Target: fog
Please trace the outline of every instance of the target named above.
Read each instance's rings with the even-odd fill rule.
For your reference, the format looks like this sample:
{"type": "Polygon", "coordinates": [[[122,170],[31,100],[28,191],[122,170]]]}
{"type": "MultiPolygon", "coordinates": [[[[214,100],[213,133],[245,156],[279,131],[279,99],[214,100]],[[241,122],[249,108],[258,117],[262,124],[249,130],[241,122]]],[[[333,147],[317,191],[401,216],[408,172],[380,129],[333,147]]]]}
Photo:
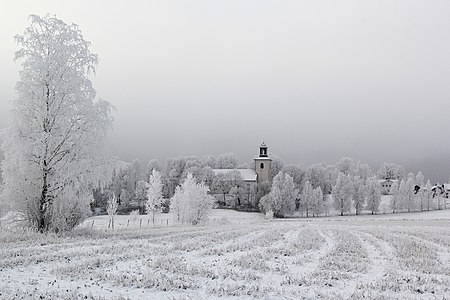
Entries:
{"type": "Polygon", "coordinates": [[[424,175],[434,181],[447,181],[450,174],[450,37],[450,2],[446,1],[269,1],[119,1],[18,1],[6,0],[0,13],[0,129],[9,125],[11,102],[15,96],[14,88],[21,65],[12,59],[17,48],[12,37],[23,32],[30,14],[54,14],[66,22],[78,24],[87,40],[92,41],[92,50],[101,56],[97,72],[92,78],[98,97],[110,101],[116,108],[114,130],[110,138],[112,152],[127,162],[138,157],[144,164],[153,157],[163,161],[173,156],[215,154],[233,152],[245,163],[257,154],[259,144],[264,140],[269,147],[269,151],[278,155],[288,164],[332,163],[345,155],[369,163],[375,171],[383,161],[403,163],[407,171],[423,170],[424,175]]]}

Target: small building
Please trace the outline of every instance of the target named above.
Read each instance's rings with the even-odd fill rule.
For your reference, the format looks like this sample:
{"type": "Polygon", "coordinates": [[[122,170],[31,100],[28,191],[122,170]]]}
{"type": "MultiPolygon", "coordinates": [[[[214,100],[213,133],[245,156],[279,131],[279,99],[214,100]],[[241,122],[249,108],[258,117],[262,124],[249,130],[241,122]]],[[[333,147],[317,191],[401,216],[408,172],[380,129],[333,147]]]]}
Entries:
{"type": "Polygon", "coordinates": [[[387,195],[391,194],[391,189],[394,182],[397,182],[398,184],[398,180],[394,179],[390,179],[388,178],[386,179],[380,179],[379,182],[381,189],[381,193],[385,195],[387,195]]]}

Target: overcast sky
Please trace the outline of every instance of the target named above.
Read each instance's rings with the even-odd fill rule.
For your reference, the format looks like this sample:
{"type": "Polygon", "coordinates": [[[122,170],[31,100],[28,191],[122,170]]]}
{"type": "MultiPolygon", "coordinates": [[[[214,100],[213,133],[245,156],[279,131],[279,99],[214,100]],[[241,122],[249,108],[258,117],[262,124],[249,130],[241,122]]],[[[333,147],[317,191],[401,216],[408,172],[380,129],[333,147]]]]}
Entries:
{"type": "Polygon", "coordinates": [[[393,1],[328,0],[302,1],[229,0],[225,1],[99,1],[36,1],[4,0],[0,14],[0,128],[7,126],[10,120],[9,112],[20,65],[12,60],[16,47],[12,36],[22,32],[29,23],[27,17],[31,14],[54,14],[68,23],[78,24],[87,40],[92,41],[92,50],[100,55],[96,77],[91,78],[99,96],[116,106],[114,131],[110,139],[112,151],[123,160],[139,159],[145,163],[153,157],[163,161],[173,156],[214,154],[234,152],[243,163],[257,154],[259,144],[264,139],[272,152],[288,163],[305,165],[317,162],[334,162],[344,155],[367,162],[376,170],[381,162],[400,162],[409,171],[423,170],[426,177],[447,182],[450,171],[450,1],[393,1]]]}

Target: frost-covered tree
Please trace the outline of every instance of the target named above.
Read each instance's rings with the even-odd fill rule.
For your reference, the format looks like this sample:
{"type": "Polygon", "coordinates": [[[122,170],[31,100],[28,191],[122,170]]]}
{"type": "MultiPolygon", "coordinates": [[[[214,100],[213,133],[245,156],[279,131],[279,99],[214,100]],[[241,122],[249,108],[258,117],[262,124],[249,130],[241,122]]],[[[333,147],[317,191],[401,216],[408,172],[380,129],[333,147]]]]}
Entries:
{"type": "Polygon", "coordinates": [[[285,173],[281,171],[273,178],[271,191],[268,196],[261,200],[260,205],[261,210],[264,212],[272,211],[276,217],[283,217],[288,214],[293,212],[295,208],[295,202],[298,195],[298,191],[295,187],[292,177],[285,173]]]}
{"type": "Polygon", "coordinates": [[[295,185],[297,189],[298,189],[300,193],[303,186],[305,177],[305,174],[306,176],[305,170],[302,166],[292,165],[288,165],[283,168],[283,172],[290,175],[293,179],[295,185]]]}
{"type": "Polygon", "coordinates": [[[171,158],[167,160],[166,168],[165,173],[165,191],[166,189],[165,195],[168,197],[172,197],[174,193],[177,186],[179,185],[183,175],[186,164],[186,161],[190,158],[184,157],[179,157],[175,158],[171,158]]]}
{"type": "Polygon", "coordinates": [[[249,196],[248,191],[249,187],[239,186],[235,186],[230,190],[230,194],[234,196],[236,206],[241,206],[244,202],[247,204],[249,204],[249,196]]]}
{"type": "Polygon", "coordinates": [[[356,171],[357,175],[363,180],[364,184],[366,180],[372,176],[372,172],[370,167],[366,164],[359,161],[358,161],[356,165],[356,171]]]}
{"type": "Polygon", "coordinates": [[[323,193],[320,187],[318,187],[313,190],[313,197],[312,206],[313,218],[314,216],[316,217],[325,212],[325,205],[323,197],[323,193]]]}
{"type": "Polygon", "coordinates": [[[139,208],[140,213],[143,213],[144,211],[144,205],[147,201],[147,195],[149,186],[147,182],[143,180],[139,180],[137,184],[135,194],[135,200],[137,201],[139,208]]]}
{"type": "Polygon", "coordinates": [[[419,189],[416,195],[417,201],[418,202],[420,207],[420,211],[423,211],[425,206],[426,206],[427,201],[427,197],[425,189],[423,187],[419,189]]]}
{"type": "Polygon", "coordinates": [[[299,204],[299,208],[302,213],[302,215],[305,214],[309,218],[309,214],[313,207],[315,198],[314,197],[314,190],[310,182],[306,181],[303,186],[302,192],[300,196],[299,204]]]}
{"type": "Polygon", "coordinates": [[[332,193],[334,200],[334,205],[336,209],[342,217],[345,212],[350,211],[352,198],[352,185],[350,175],[345,175],[344,173],[340,172],[336,181],[336,183],[333,188],[332,193]]]}
{"type": "Polygon", "coordinates": [[[183,223],[189,223],[195,225],[206,218],[213,206],[214,200],[212,196],[208,195],[209,189],[204,183],[198,183],[193,176],[189,173],[183,183],[176,190],[171,203],[171,211],[174,211],[177,215],[179,221],[183,223]]]}
{"type": "MultiPolygon", "coordinates": [[[[266,216],[270,216],[270,218],[272,218],[274,214],[273,213],[273,202],[272,193],[268,193],[262,197],[261,198],[259,202],[259,207],[261,212],[265,214],[266,216]]],[[[279,190],[275,191],[273,192],[275,193],[279,193],[279,190]]]]}
{"type": "Polygon", "coordinates": [[[117,213],[118,205],[119,205],[117,197],[113,194],[113,196],[108,198],[107,205],[107,212],[110,220],[109,222],[109,226],[111,226],[113,230],[114,228],[114,218],[117,213]]]}
{"type": "MultiPolygon", "coordinates": [[[[323,193],[327,193],[331,191],[332,187],[332,185],[330,175],[327,171],[327,166],[323,164],[315,164],[307,167],[304,181],[309,180],[313,188],[321,187],[323,193]]],[[[334,166],[332,170],[335,170],[334,166]]]]}
{"type": "Polygon", "coordinates": [[[346,175],[354,175],[354,174],[356,171],[356,165],[353,159],[348,157],[342,157],[336,164],[336,169],[340,172],[344,173],[346,175]]]}
{"type": "Polygon", "coordinates": [[[226,154],[222,154],[217,156],[215,160],[215,164],[214,168],[221,169],[234,169],[237,167],[237,163],[238,161],[236,155],[232,153],[228,153],[226,154]]]}
{"type": "Polygon", "coordinates": [[[181,206],[185,204],[183,203],[181,198],[182,194],[181,188],[179,185],[177,188],[176,186],[175,192],[171,199],[170,200],[170,211],[176,215],[178,223],[179,222],[181,221],[181,213],[184,208],[181,206]]]}
{"type": "Polygon", "coordinates": [[[202,166],[207,166],[211,168],[215,168],[216,166],[216,160],[215,156],[211,155],[206,155],[200,158],[200,163],[201,161],[202,166]]]}
{"type": "Polygon", "coordinates": [[[414,190],[415,184],[414,179],[415,177],[413,173],[411,177],[410,175],[408,179],[406,182],[404,192],[405,194],[403,200],[404,198],[405,203],[404,207],[406,207],[407,211],[410,212],[415,206],[415,199],[414,190]]]}
{"type": "Polygon", "coordinates": [[[121,194],[120,200],[119,198],[118,200],[119,206],[124,207],[128,207],[134,198],[134,192],[124,189],[122,189],[121,194]]]}
{"type": "Polygon", "coordinates": [[[142,171],[142,167],[141,163],[138,159],[134,159],[131,164],[130,167],[130,179],[132,186],[132,190],[136,192],[137,184],[141,179],[143,179],[142,171]]]}
{"type": "Polygon", "coordinates": [[[334,205],[334,201],[332,195],[324,195],[323,198],[324,210],[323,212],[325,216],[329,216],[330,210],[334,205]]]}
{"type": "Polygon", "coordinates": [[[123,202],[122,200],[126,198],[133,194],[134,192],[132,184],[130,180],[129,171],[130,173],[130,164],[128,163],[123,162],[120,167],[121,168],[116,168],[113,173],[112,184],[112,191],[114,192],[118,199],[119,205],[123,202]],[[123,196],[122,198],[122,193],[124,190],[126,194],[128,194],[123,196]]]}
{"type": "Polygon", "coordinates": [[[395,214],[400,208],[401,198],[400,191],[400,187],[398,181],[394,181],[392,185],[390,190],[390,194],[392,195],[390,199],[390,206],[392,210],[393,214],[395,214]]]}
{"type": "Polygon", "coordinates": [[[415,177],[415,182],[418,186],[422,188],[423,187],[425,183],[424,182],[424,176],[420,170],[415,177]]]}
{"type": "Polygon", "coordinates": [[[381,179],[402,180],[405,176],[405,171],[403,166],[393,163],[383,163],[377,173],[378,178],[381,179]]]}
{"type": "Polygon", "coordinates": [[[147,194],[146,210],[147,214],[151,213],[152,217],[153,225],[155,220],[155,214],[160,211],[163,200],[162,190],[163,186],[161,179],[161,174],[154,168],[151,175],[150,175],[147,194]]]}
{"type": "Polygon", "coordinates": [[[230,193],[230,190],[234,187],[239,187],[242,183],[243,179],[239,172],[234,170],[230,170],[229,172],[224,173],[220,173],[218,174],[214,177],[212,187],[213,185],[213,189],[216,193],[220,193],[223,194],[223,203],[221,204],[225,205],[226,203],[226,195],[230,193]]]}
{"type": "Polygon", "coordinates": [[[406,183],[404,179],[403,178],[400,182],[399,189],[398,206],[400,211],[404,211],[406,209],[407,205],[407,190],[406,183]]]}
{"type": "Polygon", "coordinates": [[[90,212],[89,204],[92,198],[92,191],[99,183],[104,185],[111,179],[110,157],[107,153],[105,138],[112,125],[112,119],[110,115],[111,106],[107,101],[95,100],[95,90],[87,76],[94,71],[98,60],[96,54],[91,53],[89,42],[85,41],[77,25],[68,25],[56,17],[31,15],[31,23],[22,34],[14,37],[20,48],[15,55],[15,60],[22,60],[22,69],[17,87],[18,96],[13,103],[12,116],[12,125],[5,132],[2,147],[5,154],[5,160],[2,168],[5,187],[3,197],[15,205],[15,208],[23,212],[29,223],[41,232],[52,230],[56,231],[69,230],[81,222],[90,212]]]}
{"type": "Polygon", "coordinates": [[[372,214],[378,212],[380,203],[381,201],[381,195],[380,186],[377,179],[375,178],[370,178],[367,180],[366,187],[366,196],[367,194],[366,208],[371,211],[372,214]]]}
{"type": "Polygon", "coordinates": [[[269,181],[265,181],[263,182],[258,184],[256,188],[256,207],[260,206],[259,205],[259,202],[262,197],[270,193],[271,189],[271,185],[269,181]]]}
{"type": "Polygon", "coordinates": [[[275,211],[275,201],[280,202],[282,197],[281,194],[279,187],[275,187],[275,188],[272,187],[271,191],[260,199],[259,206],[260,210],[267,215],[274,216],[275,214],[274,209],[275,211]]]}
{"type": "MultiPolygon", "coordinates": [[[[205,166],[203,167],[198,169],[193,175],[199,182],[204,182],[211,190],[212,185],[214,181],[215,174],[211,167],[207,166],[205,166]]],[[[239,173],[240,179],[239,177],[239,181],[243,180],[239,173]]]]}
{"type": "Polygon", "coordinates": [[[284,216],[294,211],[296,199],[298,198],[298,191],[295,187],[295,185],[291,176],[280,171],[279,176],[279,180],[276,175],[274,179],[275,184],[280,186],[282,195],[281,203],[277,204],[276,202],[275,206],[280,208],[278,212],[284,216]]]}
{"type": "Polygon", "coordinates": [[[352,198],[355,210],[355,215],[359,215],[363,209],[365,205],[366,199],[366,186],[363,180],[358,176],[353,176],[352,179],[352,198]]]}
{"type": "Polygon", "coordinates": [[[426,205],[428,212],[430,209],[431,203],[432,205],[433,197],[432,186],[429,180],[428,180],[425,186],[425,189],[426,205]]]}
{"type": "Polygon", "coordinates": [[[282,171],[284,167],[284,163],[282,159],[276,155],[274,154],[270,154],[271,159],[272,159],[269,175],[269,181],[272,181],[277,174],[281,171],[282,171]]]}
{"type": "Polygon", "coordinates": [[[155,170],[159,172],[161,172],[161,169],[157,160],[158,159],[153,159],[149,161],[146,168],[145,180],[148,182],[149,182],[150,175],[152,174],[153,170],[155,170]]]}

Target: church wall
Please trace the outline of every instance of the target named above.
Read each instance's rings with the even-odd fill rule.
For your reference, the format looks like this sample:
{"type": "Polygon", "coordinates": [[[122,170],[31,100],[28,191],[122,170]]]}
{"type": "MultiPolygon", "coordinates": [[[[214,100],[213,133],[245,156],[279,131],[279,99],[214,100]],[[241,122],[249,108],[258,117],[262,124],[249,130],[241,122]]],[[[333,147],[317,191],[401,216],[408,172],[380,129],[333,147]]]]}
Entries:
{"type": "Polygon", "coordinates": [[[271,164],[271,160],[269,159],[263,159],[255,158],[255,170],[258,176],[257,180],[259,185],[261,183],[269,180],[269,175],[271,164]],[[261,168],[261,163],[265,164],[264,165],[264,168],[261,168]]]}

